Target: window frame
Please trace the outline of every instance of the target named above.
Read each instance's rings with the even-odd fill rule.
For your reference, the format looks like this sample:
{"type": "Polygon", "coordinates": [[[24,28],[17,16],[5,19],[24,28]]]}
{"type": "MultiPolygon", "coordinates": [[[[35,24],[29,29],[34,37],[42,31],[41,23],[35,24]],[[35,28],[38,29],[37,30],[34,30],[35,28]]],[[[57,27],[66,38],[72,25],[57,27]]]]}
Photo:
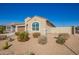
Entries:
{"type": "Polygon", "coordinates": [[[35,31],[39,31],[40,27],[40,26],[39,22],[33,22],[32,25],[32,30],[35,31]]]}

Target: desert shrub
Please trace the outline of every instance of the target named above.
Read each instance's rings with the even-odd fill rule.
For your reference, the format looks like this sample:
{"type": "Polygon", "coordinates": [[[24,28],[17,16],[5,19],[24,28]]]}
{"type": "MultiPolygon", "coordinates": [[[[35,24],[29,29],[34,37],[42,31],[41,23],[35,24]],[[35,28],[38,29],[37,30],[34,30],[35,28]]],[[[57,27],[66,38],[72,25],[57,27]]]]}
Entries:
{"type": "Polygon", "coordinates": [[[58,37],[61,37],[66,40],[70,37],[68,33],[62,33],[58,35],[60,36],[58,37]]]}
{"type": "Polygon", "coordinates": [[[4,26],[0,25],[0,34],[3,34],[6,29],[6,26],[4,26]]]}
{"type": "Polygon", "coordinates": [[[5,49],[7,49],[12,45],[8,43],[8,42],[7,40],[2,48],[5,49]]]}
{"type": "Polygon", "coordinates": [[[29,38],[28,34],[29,36],[28,32],[21,32],[18,36],[18,41],[23,42],[30,40],[29,39],[29,38]]]}
{"type": "Polygon", "coordinates": [[[17,37],[20,33],[21,32],[15,32],[15,34],[17,37]]]}
{"type": "Polygon", "coordinates": [[[0,40],[6,40],[7,39],[7,35],[0,35],[0,40]]]}
{"type": "Polygon", "coordinates": [[[39,32],[35,32],[37,33],[33,33],[33,37],[36,38],[37,38],[41,35],[40,34],[39,32]]]}
{"type": "Polygon", "coordinates": [[[65,39],[62,37],[57,37],[56,43],[60,44],[64,44],[65,43],[65,39]]]}
{"type": "Polygon", "coordinates": [[[46,44],[47,43],[47,39],[46,36],[42,35],[40,37],[39,35],[38,42],[40,44],[46,44]]]}
{"type": "Polygon", "coordinates": [[[60,33],[58,37],[54,37],[57,39],[56,42],[56,43],[60,44],[64,44],[67,39],[69,38],[69,34],[65,33],[61,33],[61,35],[60,33]]]}

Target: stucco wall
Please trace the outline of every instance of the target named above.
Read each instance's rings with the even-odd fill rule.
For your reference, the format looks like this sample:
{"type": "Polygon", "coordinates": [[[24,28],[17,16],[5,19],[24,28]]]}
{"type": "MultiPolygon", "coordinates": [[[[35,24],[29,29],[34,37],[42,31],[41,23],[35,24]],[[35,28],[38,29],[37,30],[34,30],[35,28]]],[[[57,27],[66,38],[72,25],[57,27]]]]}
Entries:
{"type": "MultiPolygon", "coordinates": [[[[45,34],[46,26],[46,20],[40,17],[34,17],[32,18],[28,21],[27,22],[25,21],[25,26],[28,27],[28,29],[27,29],[29,33],[39,32],[43,34],[45,34]],[[39,24],[39,31],[33,31],[32,28],[32,23],[34,22],[38,22],[39,24]],[[28,26],[26,26],[27,25],[28,23],[28,26]]],[[[26,20],[27,20],[27,19],[26,18],[26,20]]]]}
{"type": "Polygon", "coordinates": [[[47,33],[67,33],[72,34],[72,27],[54,27],[49,29],[48,28],[47,33]]]}

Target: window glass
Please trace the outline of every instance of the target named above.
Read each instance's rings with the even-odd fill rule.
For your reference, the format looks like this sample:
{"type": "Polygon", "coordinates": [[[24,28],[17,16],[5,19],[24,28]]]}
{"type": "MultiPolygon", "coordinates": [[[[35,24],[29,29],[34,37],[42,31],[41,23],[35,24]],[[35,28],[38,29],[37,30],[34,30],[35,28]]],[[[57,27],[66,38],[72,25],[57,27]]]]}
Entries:
{"type": "Polygon", "coordinates": [[[34,22],[32,25],[32,30],[37,31],[39,30],[39,23],[38,22],[34,22]]]}

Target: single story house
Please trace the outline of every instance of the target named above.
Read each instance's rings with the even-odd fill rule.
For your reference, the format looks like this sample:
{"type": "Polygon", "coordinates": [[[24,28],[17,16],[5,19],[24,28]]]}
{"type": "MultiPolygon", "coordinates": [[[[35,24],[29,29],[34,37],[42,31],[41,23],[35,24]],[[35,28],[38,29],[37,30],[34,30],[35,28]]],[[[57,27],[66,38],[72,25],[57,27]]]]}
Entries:
{"type": "Polygon", "coordinates": [[[28,31],[29,33],[40,32],[41,34],[52,33],[66,33],[73,34],[71,33],[75,31],[71,29],[73,28],[71,27],[57,27],[49,21],[46,19],[42,17],[38,16],[35,16],[31,18],[29,17],[27,17],[24,22],[25,23],[13,23],[6,26],[6,31],[9,32],[15,32],[28,31]]]}

